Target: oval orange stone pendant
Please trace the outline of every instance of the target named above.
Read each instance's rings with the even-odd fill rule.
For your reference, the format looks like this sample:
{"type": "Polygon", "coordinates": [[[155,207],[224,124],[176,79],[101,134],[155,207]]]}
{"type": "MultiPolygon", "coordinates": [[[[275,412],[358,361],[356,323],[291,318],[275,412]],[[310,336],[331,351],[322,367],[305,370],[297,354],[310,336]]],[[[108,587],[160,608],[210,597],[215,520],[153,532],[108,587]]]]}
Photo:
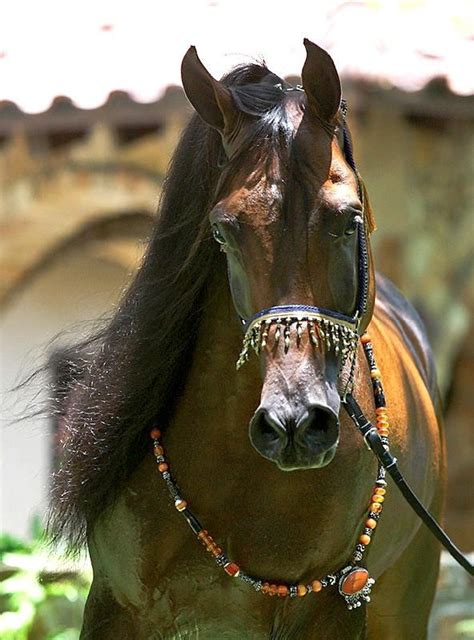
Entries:
{"type": "Polygon", "coordinates": [[[368,570],[361,568],[356,568],[346,575],[343,579],[340,584],[340,590],[341,594],[346,595],[352,595],[356,593],[362,589],[366,584],[369,578],[368,570]]]}
{"type": "Polygon", "coordinates": [[[369,577],[367,569],[360,567],[349,566],[342,570],[338,586],[339,592],[345,599],[349,609],[360,607],[363,601],[370,602],[370,593],[375,580],[369,577]]]}

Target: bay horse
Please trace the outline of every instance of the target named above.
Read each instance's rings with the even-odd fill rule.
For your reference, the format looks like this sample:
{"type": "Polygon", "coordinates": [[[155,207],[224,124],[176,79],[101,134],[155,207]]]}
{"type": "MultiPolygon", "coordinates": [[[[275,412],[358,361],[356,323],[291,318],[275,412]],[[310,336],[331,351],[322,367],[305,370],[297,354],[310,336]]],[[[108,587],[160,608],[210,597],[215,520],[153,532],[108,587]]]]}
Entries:
{"type": "Polygon", "coordinates": [[[154,230],[143,263],[109,325],[90,342],[94,357],[70,394],[66,420],[69,431],[63,463],[55,479],[51,530],[75,546],[88,542],[94,578],[86,606],[81,638],[86,639],[355,639],[424,639],[438,572],[439,547],[401,497],[379,473],[376,460],[341,405],[348,384],[366,415],[382,424],[381,435],[387,437],[389,414],[391,446],[416,493],[436,516],[441,513],[445,470],[444,446],[434,368],[425,332],[417,313],[388,280],[375,274],[368,240],[376,225],[365,188],[354,166],[337,69],[326,51],[305,39],[306,59],[302,72],[302,86],[292,87],[262,64],[245,64],[217,81],[206,70],[192,46],[182,64],[183,87],[196,112],[182,136],[169,169],[154,230]],[[234,366],[245,334],[239,371],[234,366]],[[378,400],[383,379],[386,406],[378,400]],[[196,541],[183,516],[208,552],[196,541]],[[360,561],[355,574],[351,558],[360,561]],[[253,346],[259,357],[248,356],[253,346]]]}

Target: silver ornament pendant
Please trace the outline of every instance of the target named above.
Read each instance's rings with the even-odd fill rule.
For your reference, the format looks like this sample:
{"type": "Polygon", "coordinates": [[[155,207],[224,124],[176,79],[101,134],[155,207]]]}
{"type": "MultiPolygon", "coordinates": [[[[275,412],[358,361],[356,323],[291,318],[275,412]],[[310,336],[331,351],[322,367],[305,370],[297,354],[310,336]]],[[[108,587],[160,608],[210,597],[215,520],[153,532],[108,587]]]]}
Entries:
{"type": "Polygon", "coordinates": [[[349,610],[356,608],[361,606],[363,602],[369,603],[371,590],[375,582],[374,578],[370,578],[367,569],[355,566],[348,566],[342,570],[339,580],[338,589],[340,594],[345,600],[349,610]]]}

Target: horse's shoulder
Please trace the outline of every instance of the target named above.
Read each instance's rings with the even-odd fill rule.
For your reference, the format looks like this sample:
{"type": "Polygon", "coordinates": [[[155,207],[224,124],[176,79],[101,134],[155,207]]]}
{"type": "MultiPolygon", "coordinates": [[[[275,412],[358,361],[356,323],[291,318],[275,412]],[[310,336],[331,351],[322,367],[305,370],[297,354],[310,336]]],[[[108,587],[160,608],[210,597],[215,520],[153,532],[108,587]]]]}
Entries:
{"type": "Polygon", "coordinates": [[[376,293],[375,314],[383,323],[387,323],[396,329],[411,352],[412,356],[433,400],[437,405],[438,397],[436,373],[432,351],[429,342],[426,329],[422,320],[415,308],[389,279],[377,272],[376,277],[376,293]]]}

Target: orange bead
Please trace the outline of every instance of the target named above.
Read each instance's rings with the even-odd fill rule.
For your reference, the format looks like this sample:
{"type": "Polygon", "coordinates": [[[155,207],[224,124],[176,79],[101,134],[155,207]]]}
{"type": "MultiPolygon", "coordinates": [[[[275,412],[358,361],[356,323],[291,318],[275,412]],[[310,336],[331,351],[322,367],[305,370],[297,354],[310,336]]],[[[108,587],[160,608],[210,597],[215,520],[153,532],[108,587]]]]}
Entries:
{"type": "Polygon", "coordinates": [[[261,589],[262,593],[267,594],[269,593],[270,587],[269,583],[268,582],[264,582],[262,585],[261,589]]]}
{"type": "Polygon", "coordinates": [[[211,555],[212,553],[213,557],[217,557],[221,555],[222,554],[222,550],[220,547],[216,546],[211,549],[211,555]]]}
{"type": "Polygon", "coordinates": [[[374,492],[374,494],[379,495],[385,495],[386,493],[386,489],[382,487],[377,487],[374,492]]]}
{"type": "Polygon", "coordinates": [[[164,462],[163,462],[158,465],[158,468],[160,472],[164,472],[168,470],[169,468],[168,464],[164,462]]]}
{"type": "Polygon", "coordinates": [[[238,577],[240,570],[239,566],[236,563],[230,562],[225,565],[224,566],[224,570],[229,576],[234,577],[238,577]]]}
{"type": "Polygon", "coordinates": [[[387,427],[388,429],[389,425],[390,427],[388,419],[384,417],[377,417],[377,426],[380,427],[387,427]]]}
{"type": "Polygon", "coordinates": [[[312,591],[314,592],[318,592],[322,590],[322,584],[319,580],[315,580],[311,583],[312,591]]]}
{"type": "Polygon", "coordinates": [[[298,585],[297,586],[297,595],[300,597],[302,597],[306,595],[307,593],[307,589],[305,585],[300,584],[298,585]]]}
{"type": "Polygon", "coordinates": [[[377,430],[380,437],[387,437],[389,434],[389,430],[385,428],[381,428],[377,430]]]}
{"type": "Polygon", "coordinates": [[[280,597],[284,597],[288,596],[289,592],[289,590],[287,586],[283,585],[279,585],[278,588],[278,594],[280,597]]]}
{"type": "Polygon", "coordinates": [[[370,511],[374,513],[378,513],[382,511],[382,504],[376,502],[372,502],[370,506],[370,511]]]}
{"type": "Polygon", "coordinates": [[[375,519],[371,518],[370,518],[365,522],[365,526],[368,528],[373,529],[377,526],[377,522],[375,519]]]}
{"type": "Polygon", "coordinates": [[[359,538],[359,542],[362,544],[366,546],[370,544],[371,540],[370,536],[366,534],[362,534],[359,538]]]}
{"type": "Polygon", "coordinates": [[[377,408],[376,409],[376,415],[385,416],[387,415],[387,408],[385,407],[379,407],[377,408]]]}
{"type": "Polygon", "coordinates": [[[161,431],[157,428],[156,427],[151,430],[150,435],[152,439],[156,439],[160,438],[161,435],[161,431]]]}
{"type": "Polygon", "coordinates": [[[163,455],[164,451],[163,447],[156,445],[154,448],[154,453],[156,456],[160,456],[163,455]]]}
{"type": "Polygon", "coordinates": [[[373,379],[377,379],[381,377],[381,373],[380,373],[379,369],[376,368],[371,370],[371,378],[373,379]]]}
{"type": "Polygon", "coordinates": [[[375,503],[380,503],[384,502],[384,496],[378,495],[373,495],[372,497],[372,501],[375,503]]]}
{"type": "Polygon", "coordinates": [[[278,594],[278,589],[277,585],[273,584],[270,585],[269,594],[270,596],[274,596],[278,594]]]}
{"type": "Polygon", "coordinates": [[[368,333],[364,333],[361,337],[360,339],[362,343],[362,344],[366,344],[372,341],[368,333]]]}

